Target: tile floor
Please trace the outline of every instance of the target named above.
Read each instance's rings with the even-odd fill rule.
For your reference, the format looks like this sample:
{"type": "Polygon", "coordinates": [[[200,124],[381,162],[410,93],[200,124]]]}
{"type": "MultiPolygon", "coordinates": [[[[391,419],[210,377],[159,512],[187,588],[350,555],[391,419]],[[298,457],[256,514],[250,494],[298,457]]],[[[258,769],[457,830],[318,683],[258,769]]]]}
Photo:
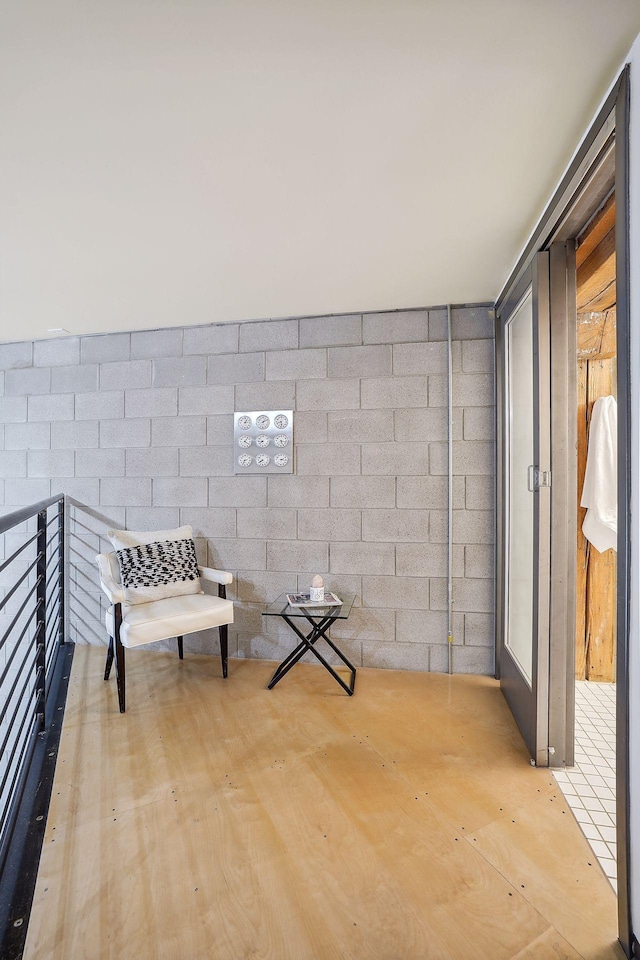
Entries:
{"type": "Polygon", "coordinates": [[[615,684],[576,680],[575,767],[554,771],[555,778],[608,878],[617,892],[616,867],[615,790],[615,729],[616,689],[615,684]]]}

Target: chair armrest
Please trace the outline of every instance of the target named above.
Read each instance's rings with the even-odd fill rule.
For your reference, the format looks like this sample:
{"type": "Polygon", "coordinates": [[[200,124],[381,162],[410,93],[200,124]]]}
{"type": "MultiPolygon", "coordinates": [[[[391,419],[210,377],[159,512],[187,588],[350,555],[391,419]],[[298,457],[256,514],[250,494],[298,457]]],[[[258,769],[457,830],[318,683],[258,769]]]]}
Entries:
{"type": "Polygon", "coordinates": [[[109,571],[108,562],[105,555],[98,555],[96,559],[99,571],[100,583],[102,589],[112,604],[121,603],[125,601],[124,591],[120,584],[116,582],[109,571]]]}
{"type": "Polygon", "coordinates": [[[218,583],[220,585],[230,585],[233,581],[233,577],[231,573],[201,566],[199,568],[199,574],[202,579],[218,583]]]}

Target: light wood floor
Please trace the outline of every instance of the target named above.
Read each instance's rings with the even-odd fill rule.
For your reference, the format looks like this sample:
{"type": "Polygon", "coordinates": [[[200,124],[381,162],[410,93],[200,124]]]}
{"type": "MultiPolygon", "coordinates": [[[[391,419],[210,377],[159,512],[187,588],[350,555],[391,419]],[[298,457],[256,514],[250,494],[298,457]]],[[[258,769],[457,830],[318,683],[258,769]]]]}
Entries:
{"type": "Polygon", "coordinates": [[[256,661],[231,661],[228,681],[221,680],[219,659],[140,650],[128,652],[128,711],[118,715],[114,677],[107,685],[102,680],[104,650],[77,647],[50,811],[25,953],[26,960],[206,960],[506,960],[617,959],[615,896],[551,776],[532,767],[495,681],[484,678],[359,669],[355,696],[349,699],[320,666],[298,665],[272,692],[264,689],[274,665],[256,661]]]}

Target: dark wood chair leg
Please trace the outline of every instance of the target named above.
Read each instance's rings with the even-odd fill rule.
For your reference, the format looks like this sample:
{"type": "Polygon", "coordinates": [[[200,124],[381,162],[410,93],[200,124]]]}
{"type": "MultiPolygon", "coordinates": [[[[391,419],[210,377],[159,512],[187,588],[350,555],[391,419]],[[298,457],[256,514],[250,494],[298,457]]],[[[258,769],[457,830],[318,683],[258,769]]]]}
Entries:
{"type": "Polygon", "coordinates": [[[104,680],[109,681],[111,669],[114,657],[114,642],[113,637],[109,637],[109,642],[105,667],[104,680]]]}
{"type": "Polygon", "coordinates": [[[223,678],[227,678],[228,670],[228,627],[226,624],[219,627],[221,656],[222,664],[222,670],[223,678]]]}
{"type": "Polygon", "coordinates": [[[125,712],[125,652],[120,637],[120,631],[122,620],[121,604],[116,604],[114,608],[114,631],[115,635],[114,640],[118,697],[120,714],[125,712]]]}
{"type": "Polygon", "coordinates": [[[184,637],[181,636],[177,637],[178,653],[179,657],[181,660],[184,658],[183,647],[183,638],[184,637]]]}

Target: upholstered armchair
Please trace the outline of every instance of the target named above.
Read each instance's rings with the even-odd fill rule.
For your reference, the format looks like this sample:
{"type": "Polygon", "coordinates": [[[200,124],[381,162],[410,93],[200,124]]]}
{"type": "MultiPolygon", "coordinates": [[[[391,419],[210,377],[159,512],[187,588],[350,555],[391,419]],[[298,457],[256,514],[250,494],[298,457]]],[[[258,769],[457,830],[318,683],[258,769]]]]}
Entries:
{"type": "MultiPolygon", "coordinates": [[[[179,658],[183,659],[183,635],[215,627],[219,627],[222,674],[226,679],[228,671],[228,625],[234,620],[233,603],[226,599],[226,587],[232,583],[232,574],[195,564],[189,579],[191,592],[156,599],[144,597],[145,584],[141,584],[139,572],[134,587],[127,585],[127,559],[131,549],[97,555],[100,584],[110,603],[106,616],[106,625],[109,641],[104,678],[108,680],[115,657],[118,696],[120,713],[125,712],[125,648],[177,637],[179,658]],[[217,597],[202,591],[201,581],[213,582],[218,586],[217,597]],[[136,596],[136,587],[143,596],[136,596]]],[[[159,544],[148,539],[156,535],[173,534],[175,531],[158,531],[157,534],[133,534],[147,539],[147,544],[134,548],[138,560],[140,551],[149,551],[145,558],[148,572],[154,561],[158,546],[173,545],[169,540],[159,544]]],[[[171,583],[167,589],[165,556],[160,551],[163,591],[171,590],[171,583]]],[[[149,597],[154,597],[159,589],[153,585],[149,597]]]]}

